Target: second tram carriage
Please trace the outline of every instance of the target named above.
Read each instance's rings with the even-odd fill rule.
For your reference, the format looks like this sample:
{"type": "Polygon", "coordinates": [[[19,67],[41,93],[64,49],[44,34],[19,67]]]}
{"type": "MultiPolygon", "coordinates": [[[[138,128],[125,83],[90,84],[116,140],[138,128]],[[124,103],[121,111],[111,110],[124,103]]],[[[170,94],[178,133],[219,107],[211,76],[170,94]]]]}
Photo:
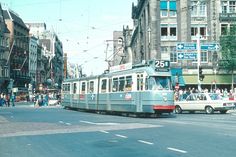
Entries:
{"type": "Polygon", "coordinates": [[[156,113],[154,114],[168,113],[172,112],[175,108],[174,103],[174,93],[172,89],[171,80],[171,74],[169,68],[169,61],[150,61],[147,63],[134,66],[131,64],[125,64],[117,66],[111,67],[110,72],[102,74],[97,76],[83,77],[75,79],[71,79],[63,81],[62,98],[62,105],[66,108],[99,111],[113,112],[128,113],[156,113]]]}

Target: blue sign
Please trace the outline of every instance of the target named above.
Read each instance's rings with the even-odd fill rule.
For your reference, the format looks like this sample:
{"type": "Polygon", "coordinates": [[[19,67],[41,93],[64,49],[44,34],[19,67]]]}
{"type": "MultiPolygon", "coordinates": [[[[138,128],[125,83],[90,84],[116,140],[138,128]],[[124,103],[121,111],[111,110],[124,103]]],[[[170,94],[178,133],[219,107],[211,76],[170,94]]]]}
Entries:
{"type": "Polygon", "coordinates": [[[197,47],[196,43],[177,43],[176,46],[176,50],[196,50],[197,48],[197,47]]]}
{"type": "MultiPolygon", "coordinates": [[[[195,43],[191,43],[185,42],[187,43],[177,43],[176,46],[176,50],[197,50],[197,44],[195,43]]],[[[221,46],[217,43],[209,43],[205,44],[201,44],[201,50],[210,51],[218,51],[220,47],[221,46]]]]}
{"type": "Polygon", "coordinates": [[[177,57],[179,60],[197,60],[197,53],[195,52],[189,53],[185,52],[187,53],[183,52],[178,52],[177,57]]]}
{"type": "Polygon", "coordinates": [[[215,51],[219,50],[220,47],[219,44],[215,43],[211,43],[209,44],[201,44],[201,50],[208,50],[211,51],[209,50],[215,51]]]}

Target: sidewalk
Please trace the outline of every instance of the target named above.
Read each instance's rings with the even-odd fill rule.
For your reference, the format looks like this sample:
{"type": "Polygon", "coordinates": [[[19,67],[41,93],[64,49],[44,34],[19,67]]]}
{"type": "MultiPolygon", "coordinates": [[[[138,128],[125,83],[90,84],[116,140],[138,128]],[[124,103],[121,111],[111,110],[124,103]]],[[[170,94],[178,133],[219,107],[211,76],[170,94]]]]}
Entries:
{"type": "Polygon", "coordinates": [[[34,107],[34,102],[20,101],[19,102],[15,102],[15,107],[34,107]]]}
{"type": "Polygon", "coordinates": [[[15,107],[28,107],[43,108],[57,108],[61,107],[61,105],[57,105],[43,106],[36,106],[35,107],[34,102],[31,102],[22,101],[18,102],[15,102],[15,107]]]}

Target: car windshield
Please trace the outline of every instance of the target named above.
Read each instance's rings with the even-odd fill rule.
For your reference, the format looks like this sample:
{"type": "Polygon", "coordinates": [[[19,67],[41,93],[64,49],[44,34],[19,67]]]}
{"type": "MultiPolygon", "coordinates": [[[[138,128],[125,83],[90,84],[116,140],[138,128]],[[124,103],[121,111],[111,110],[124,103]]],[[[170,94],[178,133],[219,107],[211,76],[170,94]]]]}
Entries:
{"type": "Polygon", "coordinates": [[[171,89],[170,77],[166,76],[153,76],[149,78],[149,89],[151,90],[166,89],[171,89]]]}
{"type": "Polygon", "coordinates": [[[213,100],[222,100],[222,97],[220,95],[213,93],[211,94],[209,94],[209,95],[212,101],[213,100]]]}

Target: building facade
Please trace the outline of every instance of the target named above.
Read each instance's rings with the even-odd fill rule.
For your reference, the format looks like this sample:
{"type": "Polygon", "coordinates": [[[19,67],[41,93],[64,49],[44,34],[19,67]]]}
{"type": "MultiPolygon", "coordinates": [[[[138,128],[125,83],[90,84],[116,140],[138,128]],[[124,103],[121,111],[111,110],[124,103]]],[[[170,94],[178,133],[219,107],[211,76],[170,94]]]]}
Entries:
{"type": "Polygon", "coordinates": [[[36,37],[32,36],[30,37],[29,46],[29,75],[31,79],[31,85],[35,83],[36,82],[36,78],[37,62],[37,55],[38,43],[38,39],[36,37]]]}
{"type": "Polygon", "coordinates": [[[11,10],[8,9],[3,11],[5,20],[7,27],[10,32],[10,51],[9,55],[10,57],[9,61],[10,69],[10,78],[14,80],[14,82],[13,87],[17,87],[19,92],[28,92],[28,84],[30,83],[31,79],[29,76],[29,29],[27,28],[25,24],[22,20],[16,13],[11,10]]]}
{"type": "Polygon", "coordinates": [[[6,93],[8,92],[8,87],[10,79],[9,74],[9,59],[10,45],[9,41],[10,35],[9,29],[8,31],[3,14],[3,11],[0,3],[0,92],[3,93],[3,92],[6,93]]]}
{"type": "Polygon", "coordinates": [[[51,88],[56,88],[60,89],[62,81],[63,81],[64,76],[63,74],[64,70],[63,64],[64,66],[63,57],[63,48],[62,43],[55,32],[54,31],[50,31],[46,29],[46,24],[44,23],[27,23],[28,26],[30,30],[30,33],[37,37],[39,42],[38,41],[38,45],[42,48],[42,55],[41,59],[37,59],[39,60],[37,61],[42,62],[37,64],[41,67],[41,64],[44,63],[45,67],[41,70],[41,69],[42,68],[38,68],[38,73],[41,73],[43,69],[44,71],[45,79],[43,82],[39,75],[37,75],[39,81],[37,87],[42,84],[44,87],[51,88]],[[46,59],[48,60],[48,64],[46,64],[46,59]],[[43,59],[43,63],[42,60],[42,58],[43,59]],[[49,67],[46,66],[50,65],[49,66],[49,67]]]}
{"type": "Polygon", "coordinates": [[[187,49],[180,49],[176,46],[180,43],[182,43],[187,47],[189,43],[195,45],[199,39],[201,45],[206,45],[207,48],[201,47],[200,54],[200,65],[203,69],[205,77],[201,83],[203,87],[210,88],[214,86],[226,87],[228,88],[234,83],[236,79],[234,78],[224,70],[219,69],[218,62],[221,58],[220,49],[215,47],[211,49],[207,46],[211,44],[218,45],[220,40],[224,33],[234,25],[236,21],[236,0],[157,0],[138,0],[136,5],[132,4],[132,17],[134,25],[134,30],[132,36],[131,43],[133,63],[140,63],[144,60],[149,60],[154,58],[160,60],[170,60],[172,68],[181,68],[183,71],[183,75],[186,86],[196,86],[198,81],[198,65],[197,58],[185,59],[187,58],[181,58],[179,54],[184,53],[184,55],[187,53],[197,53],[196,49],[189,50],[187,49]]]}

